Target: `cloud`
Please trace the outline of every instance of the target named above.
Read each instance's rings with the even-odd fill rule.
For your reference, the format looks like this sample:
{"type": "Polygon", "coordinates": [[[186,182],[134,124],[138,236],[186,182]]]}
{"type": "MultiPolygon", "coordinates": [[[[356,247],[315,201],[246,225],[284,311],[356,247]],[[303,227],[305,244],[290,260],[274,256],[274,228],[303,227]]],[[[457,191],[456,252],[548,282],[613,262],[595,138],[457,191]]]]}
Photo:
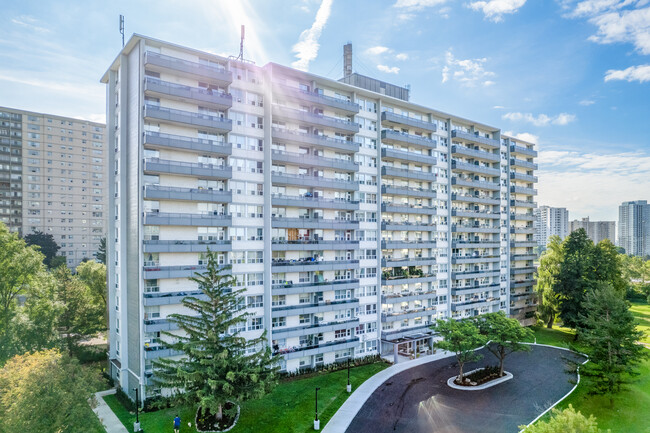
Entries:
{"type": "Polygon", "coordinates": [[[447,19],[449,18],[449,14],[451,11],[451,7],[446,6],[446,7],[441,8],[439,11],[439,13],[442,18],[447,19]]]}
{"type": "Polygon", "coordinates": [[[15,24],[26,28],[33,31],[40,33],[49,33],[50,30],[40,25],[38,25],[40,21],[31,16],[27,15],[22,15],[12,19],[11,22],[15,24]]]}
{"type": "Polygon", "coordinates": [[[616,80],[624,80],[630,82],[634,81],[638,81],[641,83],[648,81],[650,81],[650,65],[641,65],[637,66],[631,66],[626,69],[622,70],[608,70],[604,78],[605,82],[616,80]]]}
{"type": "Polygon", "coordinates": [[[407,53],[400,53],[395,56],[397,60],[403,61],[408,60],[409,56],[407,53]]]}
{"type": "Polygon", "coordinates": [[[536,144],[538,144],[539,140],[539,136],[529,133],[515,133],[511,131],[504,131],[503,134],[504,135],[517,139],[531,143],[536,144]]]}
{"type": "Polygon", "coordinates": [[[400,70],[400,68],[398,67],[391,67],[384,65],[379,64],[378,66],[377,64],[377,69],[383,72],[387,73],[398,74],[400,70]]]}
{"type": "Polygon", "coordinates": [[[410,11],[421,10],[428,7],[432,7],[444,4],[448,0],[397,0],[393,7],[398,8],[402,8],[410,11]]]}
{"type": "Polygon", "coordinates": [[[382,46],[375,46],[369,48],[365,50],[366,53],[370,55],[379,55],[392,51],[388,47],[382,46]]]}
{"type": "Polygon", "coordinates": [[[539,190],[538,203],[569,208],[573,218],[590,216],[594,219],[617,220],[617,210],[622,201],[645,198],[650,187],[650,179],[647,174],[650,170],[650,154],[643,152],[633,152],[614,154],[583,153],[571,151],[540,150],[538,160],[540,168],[538,186],[539,190]]]}
{"type": "Polygon", "coordinates": [[[332,0],[323,0],[318,10],[314,21],[311,28],[304,30],[301,34],[298,42],[292,47],[292,52],[296,53],[295,57],[298,59],[292,63],[293,67],[300,70],[307,71],[310,63],[317,57],[318,51],[320,46],[318,41],[321,35],[323,29],[327,23],[331,12],[332,0]]]}
{"type": "Polygon", "coordinates": [[[595,101],[593,100],[583,100],[579,102],[580,105],[585,106],[589,106],[595,104],[595,101]]]}
{"type": "Polygon", "coordinates": [[[475,11],[483,11],[485,18],[494,22],[499,22],[503,20],[503,14],[513,14],[526,3],[526,0],[492,0],[488,1],[477,1],[469,3],[468,7],[475,11]]]}
{"type": "Polygon", "coordinates": [[[492,109],[505,109],[505,107],[504,106],[496,105],[492,107],[494,108],[492,109]]]}
{"type": "Polygon", "coordinates": [[[487,58],[469,59],[464,60],[460,59],[456,59],[450,48],[445,55],[445,65],[442,71],[442,84],[452,80],[458,81],[462,85],[468,87],[474,87],[478,84],[489,86],[495,82],[486,78],[490,77],[496,76],[493,72],[485,70],[484,65],[487,61],[487,58]]]}
{"type": "Polygon", "coordinates": [[[413,19],[417,16],[415,14],[409,13],[401,13],[397,15],[398,20],[403,21],[408,21],[413,19]]]}
{"type": "Polygon", "coordinates": [[[555,116],[549,116],[545,114],[540,114],[536,116],[530,113],[510,112],[503,115],[501,118],[516,122],[523,121],[538,126],[558,125],[563,126],[576,120],[576,115],[565,113],[561,113],[555,116]]]}

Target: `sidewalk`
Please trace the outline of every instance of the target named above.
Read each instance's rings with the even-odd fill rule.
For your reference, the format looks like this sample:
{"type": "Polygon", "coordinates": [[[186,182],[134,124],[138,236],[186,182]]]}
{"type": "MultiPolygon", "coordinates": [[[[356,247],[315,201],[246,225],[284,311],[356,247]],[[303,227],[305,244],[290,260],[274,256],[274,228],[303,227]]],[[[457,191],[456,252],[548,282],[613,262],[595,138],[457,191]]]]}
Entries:
{"type": "Polygon", "coordinates": [[[105,402],[102,397],[108,395],[115,394],[116,390],[114,389],[98,392],[95,395],[97,406],[93,410],[104,427],[107,433],[128,433],[127,429],[123,425],[119,419],[105,402]]]}
{"type": "Polygon", "coordinates": [[[370,396],[380,385],[393,376],[406,370],[417,366],[449,357],[454,356],[451,352],[441,351],[438,353],[396,364],[374,375],[357,388],[334,415],[323,429],[322,433],[341,433],[345,432],[351,422],[370,396]]]}

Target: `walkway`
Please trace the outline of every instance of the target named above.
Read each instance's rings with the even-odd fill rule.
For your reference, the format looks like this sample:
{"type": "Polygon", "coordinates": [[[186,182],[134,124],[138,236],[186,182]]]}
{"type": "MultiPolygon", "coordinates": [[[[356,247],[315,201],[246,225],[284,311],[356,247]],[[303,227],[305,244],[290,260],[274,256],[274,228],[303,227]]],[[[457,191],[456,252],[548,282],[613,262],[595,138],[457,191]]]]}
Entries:
{"type": "Polygon", "coordinates": [[[105,402],[102,397],[107,395],[116,394],[116,389],[109,389],[111,390],[102,391],[95,394],[97,405],[93,410],[103,425],[107,433],[128,433],[127,429],[123,425],[119,419],[105,402]]]}

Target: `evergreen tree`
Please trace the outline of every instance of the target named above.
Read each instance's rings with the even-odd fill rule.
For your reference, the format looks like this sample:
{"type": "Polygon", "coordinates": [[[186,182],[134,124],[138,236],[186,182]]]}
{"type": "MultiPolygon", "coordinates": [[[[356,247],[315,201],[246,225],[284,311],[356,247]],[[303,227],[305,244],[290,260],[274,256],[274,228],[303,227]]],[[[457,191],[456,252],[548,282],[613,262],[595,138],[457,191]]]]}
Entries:
{"type": "Polygon", "coordinates": [[[100,242],[97,253],[96,258],[98,262],[105,265],[106,263],[106,237],[101,237],[100,242]]]}
{"type": "Polygon", "coordinates": [[[34,231],[34,232],[25,236],[24,239],[27,245],[32,245],[40,247],[40,252],[45,255],[44,264],[50,268],[54,268],[52,260],[55,258],[60,246],[56,242],[53,235],[44,233],[40,231],[34,231]]]}
{"type": "Polygon", "coordinates": [[[607,283],[600,282],[594,291],[587,294],[584,304],[584,311],[581,315],[581,327],[578,331],[583,342],[587,347],[590,360],[581,370],[582,374],[590,379],[590,390],[592,394],[609,396],[611,405],[613,405],[613,394],[619,392],[630,376],[636,375],[635,368],[647,354],[647,350],[635,343],[643,337],[643,332],[637,331],[633,314],[629,311],[627,302],[607,283]]]}
{"type": "Polygon", "coordinates": [[[170,340],[165,346],[183,353],[181,360],[161,359],[154,362],[155,373],[154,383],[171,391],[175,400],[188,404],[197,404],[204,414],[206,409],[221,419],[223,406],[229,401],[237,403],[253,398],[258,398],[269,392],[276,382],[277,368],[266,340],[265,331],[260,337],[248,340],[240,335],[239,324],[246,323],[251,314],[244,312],[243,294],[245,289],[233,290],[235,279],[218,266],[213,252],[207,251],[207,271],[192,277],[208,300],[185,296],[182,302],[183,306],[192,311],[194,315],[174,314],[167,317],[177,325],[183,334],[164,333],[170,340]]]}

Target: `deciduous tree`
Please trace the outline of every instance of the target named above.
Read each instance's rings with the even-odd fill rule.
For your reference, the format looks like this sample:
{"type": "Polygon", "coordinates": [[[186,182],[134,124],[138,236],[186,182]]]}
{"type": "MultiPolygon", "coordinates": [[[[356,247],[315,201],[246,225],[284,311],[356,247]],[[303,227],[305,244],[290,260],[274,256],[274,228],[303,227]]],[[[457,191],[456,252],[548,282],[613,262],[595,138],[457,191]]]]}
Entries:
{"type": "Polygon", "coordinates": [[[523,425],[518,427],[526,433],[602,433],[598,427],[596,419],[591,414],[588,419],[578,411],[577,413],[571,404],[567,409],[562,410],[552,409],[552,417],[547,421],[539,421],[529,427],[523,425]]]}
{"type": "Polygon", "coordinates": [[[52,261],[55,257],[60,247],[56,242],[53,235],[44,233],[40,231],[34,231],[34,232],[25,236],[24,237],[26,244],[36,246],[40,248],[40,252],[45,256],[44,261],[45,265],[51,268],[53,264],[52,261]]]}
{"type": "Polygon", "coordinates": [[[481,359],[482,355],[474,350],[487,343],[487,338],[480,334],[478,327],[474,321],[467,319],[456,320],[452,318],[446,320],[438,319],[432,328],[442,339],[434,343],[435,347],[454,353],[459,366],[459,373],[457,381],[462,382],[464,376],[463,371],[464,365],[468,362],[476,361],[481,359]]]}
{"type": "Polygon", "coordinates": [[[541,257],[537,275],[538,283],[536,289],[540,301],[538,309],[541,318],[546,324],[550,330],[559,311],[559,302],[557,290],[558,286],[558,278],[564,257],[564,253],[561,240],[559,236],[552,236],[549,240],[546,250],[541,257]]]}
{"type": "Polygon", "coordinates": [[[95,305],[99,310],[103,311],[104,320],[106,320],[107,302],[106,265],[93,261],[87,261],[78,265],[76,269],[76,275],[89,289],[95,305]]]}

